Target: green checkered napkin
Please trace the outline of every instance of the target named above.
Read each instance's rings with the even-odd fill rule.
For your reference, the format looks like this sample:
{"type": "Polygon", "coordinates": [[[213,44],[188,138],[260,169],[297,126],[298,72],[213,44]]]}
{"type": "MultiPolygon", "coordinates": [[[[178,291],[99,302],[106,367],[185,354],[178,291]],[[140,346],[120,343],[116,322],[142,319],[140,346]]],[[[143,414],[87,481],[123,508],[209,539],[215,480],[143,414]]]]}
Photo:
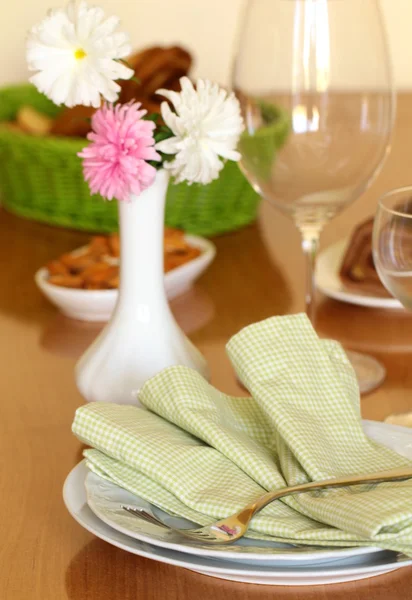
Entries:
{"type": "MultiPolygon", "coordinates": [[[[94,448],[85,452],[89,469],[171,513],[205,524],[232,514],[266,491],[309,481],[389,469],[411,464],[406,459],[368,439],[362,431],[356,378],[344,352],[336,342],[320,341],[305,315],[271,318],[246,328],[230,340],[227,351],[238,376],[251,393],[252,398],[232,398],[213,388],[196,372],[184,367],[170,367],[147,382],[140,393],[140,401],[149,409],[100,403],[92,403],[77,410],[72,429],[77,437],[94,448]]],[[[252,537],[271,537],[277,541],[334,546],[373,545],[400,551],[412,556],[412,481],[303,494],[273,502],[254,518],[250,533],[252,537]]]]}

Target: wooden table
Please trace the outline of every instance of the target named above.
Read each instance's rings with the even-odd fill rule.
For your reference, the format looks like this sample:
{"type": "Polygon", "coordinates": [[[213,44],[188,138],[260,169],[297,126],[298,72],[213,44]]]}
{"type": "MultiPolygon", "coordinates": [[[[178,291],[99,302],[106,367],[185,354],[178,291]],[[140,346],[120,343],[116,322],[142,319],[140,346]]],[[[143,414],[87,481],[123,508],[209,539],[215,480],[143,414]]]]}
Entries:
{"type": "MultiPolygon", "coordinates": [[[[38,292],[33,281],[34,271],[50,259],[85,242],[87,235],[27,222],[0,211],[0,362],[1,368],[0,475],[1,488],[0,503],[0,600],[179,600],[238,599],[261,600],[275,596],[279,599],[340,599],[412,600],[412,568],[357,583],[309,588],[269,588],[220,581],[128,554],[97,539],[79,527],[66,512],[62,499],[62,485],[67,474],[81,458],[81,447],[70,431],[74,410],[83,402],[74,384],[73,370],[76,360],[97,334],[98,326],[68,320],[57,313],[38,292]]],[[[218,258],[193,291],[173,302],[173,308],[181,324],[210,362],[214,384],[226,392],[244,394],[237,384],[224,350],[225,342],[244,325],[274,315],[303,310],[304,265],[299,246],[299,238],[292,224],[264,203],[258,225],[216,239],[218,258]]],[[[348,346],[373,353],[385,363],[388,373],[386,382],[378,391],[363,398],[362,409],[365,418],[383,420],[390,412],[400,412],[412,408],[412,314],[359,308],[319,298],[317,325],[322,335],[334,336],[348,346]]],[[[398,123],[391,156],[378,180],[365,196],[332,222],[325,231],[323,241],[326,245],[347,234],[355,223],[374,213],[378,195],[389,188],[409,184],[412,141],[412,95],[402,95],[399,102],[398,123]]]]}

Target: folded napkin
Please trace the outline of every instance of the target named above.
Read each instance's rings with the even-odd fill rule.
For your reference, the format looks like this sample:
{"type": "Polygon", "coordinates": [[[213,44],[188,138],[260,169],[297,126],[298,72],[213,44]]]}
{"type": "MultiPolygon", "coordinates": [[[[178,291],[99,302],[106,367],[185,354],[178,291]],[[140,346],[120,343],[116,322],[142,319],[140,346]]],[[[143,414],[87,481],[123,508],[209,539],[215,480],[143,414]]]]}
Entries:
{"type": "MultiPolygon", "coordinates": [[[[72,430],[80,440],[94,448],[85,452],[89,469],[171,513],[182,516],[200,524],[207,524],[234,513],[266,491],[311,481],[389,469],[409,465],[410,461],[367,438],[362,429],[356,378],[343,350],[338,343],[319,340],[306,316],[296,315],[269,319],[246,328],[230,340],[227,349],[237,375],[251,393],[252,398],[236,398],[225,395],[211,386],[196,372],[185,367],[170,367],[146,382],[138,397],[147,409],[99,403],[90,404],[77,410],[72,430]]],[[[251,537],[270,537],[277,541],[292,543],[338,546],[372,545],[404,552],[412,557],[412,481],[405,481],[301,494],[271,503],[254,518],[250,532],[251,537]]]]}

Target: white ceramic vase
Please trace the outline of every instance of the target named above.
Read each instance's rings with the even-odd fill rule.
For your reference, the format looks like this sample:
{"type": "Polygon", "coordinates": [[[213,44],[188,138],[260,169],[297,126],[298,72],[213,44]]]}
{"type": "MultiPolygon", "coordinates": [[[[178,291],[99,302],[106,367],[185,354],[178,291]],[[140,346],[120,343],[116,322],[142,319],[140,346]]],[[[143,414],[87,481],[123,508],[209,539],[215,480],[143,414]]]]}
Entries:
{"type": "Polygon", "coordinates": [[[88,401],[100,401],[124,404],[138,404],[138,391],[148,379],[166,367],[179,364],[194,368],[207,378],[208,371],[205,359],[185,335],[177,324],[169,307],[164,287],[163,235],[164,227],[164,209],[169,177],[167,171],[159,170],[152,186],[137,197],[132,197],[131,202],[119,202],[119,220],[121,249],[120,286],[117,304],[111,320],[76,365],[76,383],[81,394],[88,401]]]}

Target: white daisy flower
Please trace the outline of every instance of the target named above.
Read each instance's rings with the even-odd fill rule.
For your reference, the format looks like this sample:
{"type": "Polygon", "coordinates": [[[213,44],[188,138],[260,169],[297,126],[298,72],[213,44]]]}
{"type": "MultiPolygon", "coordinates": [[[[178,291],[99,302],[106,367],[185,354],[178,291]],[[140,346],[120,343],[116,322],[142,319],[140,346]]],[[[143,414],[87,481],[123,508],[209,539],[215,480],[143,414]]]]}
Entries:
{"type": "Polygon", "coordinates": [[[79,105],[100,107],[102,97],[109,102],[116,102],[121,87],[115,81],[119,79],[130,79],[135,72],[119,61],[130,54],[131,50],[128,34],[117,31],[120,20],[116,17],[107,18],[102,8],[89,6],[84,0],[78,2],[71,0],[64,9],[52,9],[43,21],[30,30],[27,41],[27,60],[29,69],[38,72],[29,79],[36,87],[57,105],[64,104],[69,107],[79,105]]]}
{"type": "Polygon", "coordinates": [[[240,156],[236,149],[241,133],[245,129],[240,112],[240,104],[233,93],[229,94],[217,85],[208,81],[198,80],[196,88],[186,76],[180,80],[182,91],[178,92],[161,89],[156,92],[168,99],[173,104],[174,113],[167,102],[162,102],[161,111],[164,122],[172,131],[175,136],[157,143],[156,149],[166,154],[174,154],[175,158],[169,162],[164,162],[164,166],[176,179],[176,183],[186,181],[190,184],[195,182],[206,184],[217,178],[224,164],[220,158],[238,161],[240,156]]]}

